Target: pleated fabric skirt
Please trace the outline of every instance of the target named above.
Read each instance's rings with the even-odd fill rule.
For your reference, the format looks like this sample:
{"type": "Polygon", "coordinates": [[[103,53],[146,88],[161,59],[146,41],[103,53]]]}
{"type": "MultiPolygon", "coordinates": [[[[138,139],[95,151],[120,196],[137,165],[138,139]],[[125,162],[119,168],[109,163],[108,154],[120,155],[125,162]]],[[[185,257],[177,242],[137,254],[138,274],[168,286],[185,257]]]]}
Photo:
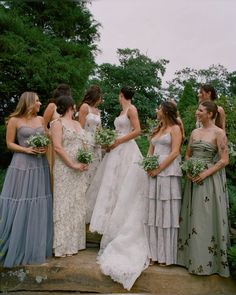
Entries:
{"type": "Polygon", "coordinates": [[[158,176],[154,178],[149,177],[148,204],[148,212],[146,224],[146,233],[149,246],[149,258],[160,263],[165,263],[168,265],[177,263],[177,245],[179,222],[179,217],[181,205],[181,177],[177,176],[158,176]]]}
{"type": "Polygon", "coordinates": [[[46,257],[50,257],[52,253],[52,198],[50,184],[50,176],[48,163],[45,156],[38,157],[34,155],[29,155],[21,153],[15,153],[6,175],[2,192],[0,196],[0,261],[4,267],[11,267],[19,265],[42,263],[45,262],[46,257]]]}

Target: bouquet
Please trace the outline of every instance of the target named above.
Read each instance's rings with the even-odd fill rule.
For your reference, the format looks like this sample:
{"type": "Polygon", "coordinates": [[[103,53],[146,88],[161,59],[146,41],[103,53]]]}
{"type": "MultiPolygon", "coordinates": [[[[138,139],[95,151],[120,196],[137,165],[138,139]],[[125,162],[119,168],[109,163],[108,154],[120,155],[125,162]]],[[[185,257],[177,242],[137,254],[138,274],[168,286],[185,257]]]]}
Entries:
{"type": "Polygon", "coordinates": [[[117,135],[115,130],[113,130],[106,128],[98,128],[95,133],[95,143],[101,146],[105,146],[103,147],[109,146],[113,144],[115,140],[117,135]]]}
{"type": "Polygon", "coordinates": [[[50,141],[46,135],[42,134],[41,134],[37,132],[35,135],[31,135],[27,141],[26,141],[29,146],[37,148],[40,147],[45,147],[49,145],[50,141]]]}
{"type": "MultiPolygon", "coordinates": [[[[26,142],[29,146],[36,148],[45,147],[49,145],[50,141],[46,135],[42,134],[41,134],[37,132],[36,134],[30,136],[26,142]]],[[[41,155],[39,154],[37,154],[37,157],[41,157],[41,155]]]]}
{"type": "Polygon", "coordinates": [[[92,161],[92,153],[86,149],[79,149],[77,153],[77,161],[84,164],[90,164],[92,161]]]}
{"type": "Polygon", "coordinates": [[[145,171],[152,170],[158,167],[159,165],[159,156],[157,155],[148,155],[142,159],[139,163],[139,164],[145,171]]]}
{"type": "Polygon", "coordinates": [[[206,163],[199,159],[193,158],[189,158],[188,160],[183,162],[181,166],[182,170],[187,174],[191,175],[193,177],[197,176],[200,173],[207,168],[206,163]]]}

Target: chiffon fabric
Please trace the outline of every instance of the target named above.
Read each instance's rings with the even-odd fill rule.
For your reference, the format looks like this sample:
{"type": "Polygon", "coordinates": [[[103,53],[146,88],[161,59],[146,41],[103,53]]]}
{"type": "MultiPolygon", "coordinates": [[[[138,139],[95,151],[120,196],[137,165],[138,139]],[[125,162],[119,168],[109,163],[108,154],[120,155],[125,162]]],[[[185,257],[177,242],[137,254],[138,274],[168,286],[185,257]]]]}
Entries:
{"type": "MultiPolygon", "coordinates": [[[[0,261],[4,267],[11,267],[21,265],[39,263],[45,262],[46,258],[51,256],[52,248],[52,199],[50,185],[50,177],[49,168],[46,156],[39,156],[15,152],[10,165],[7,171],[0,199],[0,236],[1,240],[0,245],[0,261]]],[[[33,128],[27,126],[23,126],[17,129],[17,139],[20,146],[27,146],[27,139],[36,133],[44,133],[43,127],[33,128]]]]}
{"type": "MultiPolygon", "coordinates": [[[[98,169],[93,181],[88,189],[88,193],[96,195],[96,201],[90,225],[90,231],[103,234],[97,261],[100,265],[101,270],[105,275],[109,275],[113,280],[123,284],[124,288],[130,290],[136,280],[141,273],[149,265],[148,252],[148,247],[144,229],[144,220],[146,212],[145,195],[147,187],[147,174],[139,167],[138,163],[142,157],[138,147],[133,139],[118,146],[106,154],[98,169]]],[[[132,128],[130,121],[126,113],[116,118],[114,123],[119,137],[130,132],[132,128]]]]}
{"type": "MultiPolygon", "coordinates": [[[[229,270],[227,258],[227,248],[229,244],[229,232],[227,214],[226,184],[222,178],[222,173],[219,171],[203,180],[203,184],[195,184],[187,180],[185,185],[182,208],[180,218],[180,226],[178,242],[178,264],[187,268],[190,273],[202,275],[218,274],[225,277],[229,277],[229,270]]],[[[193,153],[192,157],[200,159],[205,162],[208,167],[214,165],[214,160],[218,151],[216,146],[208,142],[200,140],[196,140],[190,145],[193,153]]]]}
{"type": "MultiPolygon", "coordinates": [[[[172,163],[158,174],[156,178],[149,177],[148,206],[148,211],[146,225],[146,232],[149,243],[149,256],[152,261],[157,261],[160,263],[164,263],[168,265],[177,263],[177,243],[179,223],[179,218],[181,203],[181,177],[182,175],[180,166],[181,156],[179,155],[172,163]]],[[[168,133],[158,138],[153,137],[151,141],[154,147],[154,154],[159,156],[159,163],[162,163],[171,151],[171,134],[168,133]]]]}
{"type": "MultiPolygon", "coordinates": [[[[66,165],[56,153],[55,157],[54,170],[54,186],[53,209],[54,233],[54,238],[53,245],[55,256],[61,257],[62,256],[75,254],[80,250],[85,249],[85,235],[86,237],[85,222],[86,209],[85,198],[85,194],[87,187],[87,183],[85,173],[71,168],[66,165]]],[[[84,147],[84,143],[87,139],[84,131],[82,128],[80,134],[73,129],[67,127],[62,123],[63,138],[62,143],[64,149],[71,158],[76,162],[76,156],[78,149],[84,147]]]]}

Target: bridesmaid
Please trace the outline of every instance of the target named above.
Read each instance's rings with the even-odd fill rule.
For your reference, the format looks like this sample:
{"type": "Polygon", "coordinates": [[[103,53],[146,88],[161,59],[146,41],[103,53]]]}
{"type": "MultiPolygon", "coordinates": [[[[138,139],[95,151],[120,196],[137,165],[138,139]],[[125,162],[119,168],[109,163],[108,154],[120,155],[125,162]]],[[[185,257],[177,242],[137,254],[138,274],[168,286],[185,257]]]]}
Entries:
{"type": "Polygon", "coordinates": [[[50,123],[51,122],[60,117],[60,116],[57,112],[56,107],[57,109],[56,103],[57,99],[62,95],[70,95],[71,93],[70,86],[66,84],[60,84],[53,90],[52,95],[52,99],[50,99],[48,104],[45,110],[43,115],[45,123],[45,124],[48,128],[50,123]]]}
{"type": "MultiPolygon", "coordinates": [[[[212,101],[214,102],[217,98],[217,94],[213,86],[212,86],[208,84],[205,84],[201,85],[198,95],[199,104],[205,101],[212,101]]],[[[215,125],[222,129],[225,130],[225,113],[224,109],[220,106],[217,106],[218,113],[217,113],[215,118],[214,119],[215,125]]],[[[198,125],[197,127],[199,127],[198,125]]]]}
{"type": "MultiPolygon", "coordinates": [[[[50,99],[46,108],[43,115],[44,120],[49,136],[51,136],[50,130],[50,126],[51,122],[52,122],[60,117],[56,109],[57,108],[56,103],[58,98],[62,95],[69,95],[71,94],[71,90],[69,85],[65,84],[60,84],[53,90],[52,95],[52,99],[50,99]]],[[[49,163],[50,169],[51,181],[51,185],[53,189],[53,174],[54,156],[54,152],[51,143],[48,147],[46,155],[49,163]]]]}
{"type": "Polygon", "coordinates": [[[87,188],[86,179],[83,171],[87,170],[87,165],[77,162],[76,155],[79,148],[83,148],[86,138],[84,134],[84,131],[78,122],[72,118],[74,113],[74,100],[69,96],[60,96],[57,101],[57,112],[62,116],[51,124],[51,129],[53,144],[55,152],[54,177],[53,219],[54,223],[54,239],[53,243],[54,253],[56,257],[61,257],[70,256],[85,248],[85,193],[87,188]]]}
{"type": "MultiPolygon", "coordinates": [[[[201,85],[198,95],[199,104],[205,101],[212,101],[214,102],[217,98],[217,94],[213,86],[212,86],[208,84],[205,84],[201,85]]],[[[217,106],[217,113],[213,121],[215,124],[215,125],[224,130],[225,130],[225,124],[226,126],[225,119],[225,113],[224,109],[220,106],[217,106]]],[[[220,170],[221,175],[221,179],[223,182],[223,186],[225,182],[226,184],[226,173],[225,168],[224,168],[220,170]]],[[[229,200],[228,191],[226,191],[226,194],[227,208],[229,208],[229,200]]],[[[201,127],[201,124],[198,120],[196,123],[196,127],[201,127]]],[[[218,155],[216,155],[215,162],[219,161],[218,160],[218,155]]]]}
{"type": "Polygon", "coordinates": [[[220,172],[228,163],[228,158],[227,139],[224,131],[215,125],[213,121],[217,113],[217,107],[213,101],[205,101],[199,105],[196,115],[199,122],[201,123],[202,127],[196,129],[192,132],[186,154],[186,160],[191,157],[202,160],[206,163],[206,169],[194,178],[189,176],[185,186],[180,221],[181,219],[178,243],[178,264],[186,267],[191,274],[203,275],[218,274],[225,277],[229,277],[229,270],[227,258],[227,249],[229,238],[226,197],[226,184],[223,185],[222,177],[220,172]],[[214,161],[216,154],[218,154],[218,162],[214,161]]]}
{"type": "Polygon", "coordinates": [[[159,156],[159,166],[155,169],[147,171],[149,176],[148,213],[148,217],[146,229],[149,245],[149,256],[152,264],[158,262],[163,265],[177,264],[177,242],[179,223],[179,217],[181,202],[181,170],[180,166],[181,158],[180,151],[183,138],[183,129],[177,111],[176,104],[170,101],[165,101],[157,110],[157,117],[160,123],[154,131],[151,140],[148,153],[150,155],[154,154],[159,156]]]}
{"type": "MultiPolygon", "coordinates": [[[[102,156],[101,148],[95,144],[95,132],[97,127],[101,126],[101,119],[100,112],[97,108],[102,101],[102,93],[100,87],[97,85],[91,85],[86,92],[79,108],[79,121],[82,127],[86,130],[88,138],[88,146],[93,155],[93,161],[90,165],[88,170],[85,175],[89,186],[95,174],[98,166],[100,164],[102,156]]],[[[87,201],[86,208],[87,206],[86,213],[86,223],[90,223],[91,218],[93,209],[95,204],[95,198],[90,198],[90,196],[86,196],[86,203],[87,201]]]]}
{"type": "Polygon", "coordinates": [[[11,114],[7,125],[6,142],[9,149],[14,152],[12,160],[7,172],[0,199],[0,236],[1,240],[0,247],[0,262],[2,262],[4,267],[12,267],[17,265],[21,265],[45,262],[46,257],[50,257],[52,248],[52,200],[50,186],[49,166],[45,154],[47,148],[34,148],[27,145],[27,141],[30,136],[39,133],[45,133],[43,117],[37,116],[41,104],[37,94],[33,92],[24,92],[21,96],[15,111],[11,114]]]}

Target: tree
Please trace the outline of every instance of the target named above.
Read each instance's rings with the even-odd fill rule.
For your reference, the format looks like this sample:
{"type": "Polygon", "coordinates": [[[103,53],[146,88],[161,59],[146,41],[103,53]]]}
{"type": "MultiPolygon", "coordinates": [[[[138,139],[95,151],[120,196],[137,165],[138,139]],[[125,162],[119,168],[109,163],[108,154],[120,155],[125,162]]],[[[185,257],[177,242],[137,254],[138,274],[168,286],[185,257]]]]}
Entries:
{"type": "Polygon", "coordinates": [[[232,96],[236,96],[236,71],[235,71],[231,73],[230,72],[227,78],[228,80],[229,86],[229,90],[232,96]]]}
{"type": "Polygon", "coordinates": [[[119,114],[120,108],[118,102],[118,95],[122,86],[128,85],[133,87],[136,91],[134,98],[134,103],[138,110],[142,126],[145,126],[146,119],[155,115],[155,109],[162,99],[161,86],[161,76],[164,75],[165,69],[165,65],[169,62],[163,59],[158,61],[153,61],[145,55],[141,54],[138,49],[118,49],[117,52],[120,65],[103,64],[98,67],[95,78],[90,81],[92,83],[98,83],[102,88],[104,95],[104,101],[101,107],[103,112],[104,123],[109,126],[113,125],[114,118],[119,114]]]}
{"type": "Polygon", "coordinates": [[[40,28],[47,35],[64,39],[70,42],[73,42],[88,46],[92,51],[97,49],[94,43],[99,37],[98,28],[100,24],[94,20],[90,12],[87,7],[92,1],[86,0],[75,1],[71,0],[46,0],[42,1],[18,0],[10,0],[8,1],[1,1],[4,5],[17,14],[24,17],[28,23],[30,23],[35,27],[40,28]]]}
{"type": "Polygon", "coordinates": [[[19,96],[23,91],[30,90],[37,92],[44,103],[50,98],[50,93],[58,83],[67,83],[72,87],[74,99],[80,100],[89,76],[95,67],[94,56],[96,52],[96,48],[93,43],[99,35],[94,33],[98,25],[92,25],[93,20],[89,18],[89,14],[85,6],[85,1],[80,2],[70,1],[16,1],[4,1],[4,5],[0,5],[0,64],[1,68],[0,77],[0,95],[1,99],[0,104],[0,116],[2,120],[11,112],[19,96]],[[43,27],[37,23],[38,13],[35,8],[41,5],[44,7],[44,17],[49,19],[43,27]],[[69,11],[78,17],[73,19],[75,21],[74,25],[77,29],[76,34],[69,35],[72,29],[71,22],[71,15],[65,15],[69,11]],[[65,28],[71,28],[60,34],[59,24],[61,20],[65,28]],[[87,24],[83,30],[84,23],[79,21],[82,17],[84,13],[87,24]],[[63,16],[59,8],[59,3],[63,9],[63,16]],[[89,21],[90,20],[91,33],[89,36],[89,21]],[[32,19],[35,19],[35,23],[31,23],[32,19]],[[87,31],[88,36],[83,38],[86,34],[87,31]],[[79,36],[79,27],[81,33],[79,36]]]}
{"type": "Polygon", "coordinates": [[[189,106],[196,106],[197,104],[196,93],[193,88],[191,82],[186,82],[184,88],[183,93],[180,98],[178,102],[178,109],[180,113],[181,117],[182,115],[182,118],[189,106]]]}
{"type": "Polygon", "coordinates": [[[228,81],[229,74],[225,67],[219,64],[220,65],[213,65],[206,69],[202,69],[198,70],[189,68],[185,68],[175,73],[175,78],[167,83],[168,85],[167,91],[170,97],[175,98],[177,101],[182,96],[184,88],[185,83],[188,82],[192,84],[193,90],[197,93],[200,85],[205,83],[210,84],[217,90],[218,96],[225,95],[230,95],[229,88],[229,79],[228,81]]]}

